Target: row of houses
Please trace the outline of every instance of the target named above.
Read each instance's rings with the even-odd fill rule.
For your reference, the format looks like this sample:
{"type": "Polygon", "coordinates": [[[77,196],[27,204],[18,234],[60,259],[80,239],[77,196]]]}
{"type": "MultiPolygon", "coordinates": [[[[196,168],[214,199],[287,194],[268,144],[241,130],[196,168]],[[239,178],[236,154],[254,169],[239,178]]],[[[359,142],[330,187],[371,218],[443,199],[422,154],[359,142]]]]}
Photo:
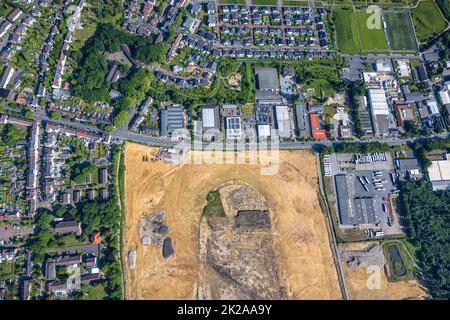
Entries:
{"type": "Polygon", "coordinates": [[[15,8],[7,15],[6,20],[2,21],[0,19],[0,38],[1,38],[8,33],[7,32],[12,28],[14,22],[16,22],[23,13],[19,8],[15,8]]]}
{"type": "MultiPolygon", "coordinates": [[[[282,23],[289,26],[292,25],[308,25],[314,23],[314,12],[308,7],[272,7],[256,6],[252,7],[227,5],[220,6],[220,20],[222,23],[241,24],[251,24],[256,25],[271,24],[278,25],[282,23]]],[[[319,9],[317,9],[318,16],[321,17],[319,9]]]]}
{"type": "Polygon", "coordinates": [[[129,31],[137,34],[143,36],[149,36],[153,31],[157,31],[156,26],[158,22],[158,16],[153,9],[156,4],[156,0],[144,0],[138,1],[132,0],[125,9],[124,16],[124,20],[122,26],[129,31]]]}
{"type": "Polygon", "coordinates": [[[30,137],[28,143],[28,160],[28,169],[26,189],[27,189],[27,197],[29,201],[29,206],[28,215],[34,216],[37,206],[37,192],[38,182],[37,184],[38,174],[39,144],[39,139],[40,131],[38,123],[32,120],[24,119],[4,114],[0,114],[0,124],[11,124],[25,127],[30,129],[30,137]]]}
{"type": "Polygon", "coordinates": [[[56,297],[68,295],[74,290],[80,289],[79,285],[85,285],[98,280],[102,279],[98,266],[98,257],[90,254],[73,254],[69,255],[60,255],[47,258],[44,264],[43,272],[46,280],[45,289],[49,294],[55,294],[56,297]],[[57,270],[63,267],[72,269],[76,268],[81,269],[81,268],[90,270],[90,273],[79,274],[80,271],[76,272],[74,278],[63,281],[58,278],[57,270]]]}
{"type": "Polygon", "coordinates": [[[73,40],[73,35],[74,31],[80,27],[81,12],[85,4],[84,0],[80,0],[77,6],[71,7],[73,11],[71,15],[67,19],[67,31],[64,37],[63,44],[55,67],[55,71],[52,83],[52,88],[58,90],[62,88],[62,79],[65,72],[65,68],[67,60],[66,52],[70,49],[70,45],[73,40]]]}

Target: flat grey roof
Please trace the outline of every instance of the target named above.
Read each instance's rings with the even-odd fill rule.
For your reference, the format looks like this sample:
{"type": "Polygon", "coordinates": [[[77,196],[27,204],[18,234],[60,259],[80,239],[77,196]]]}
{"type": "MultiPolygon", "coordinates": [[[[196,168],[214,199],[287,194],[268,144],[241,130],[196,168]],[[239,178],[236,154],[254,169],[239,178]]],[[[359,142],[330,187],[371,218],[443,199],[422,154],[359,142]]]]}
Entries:
{"type": "Polygon", "coordinates": [[[279,90],[279,82],[278,73],[276,68],[255,68],[255,74],[257,86],[257,89],[262,90],[266,90],[275,91],[279,90]]]}
{"type": "Polygon", "coordinates": [[[171,134],[174,130],[183,128],[183,108],[180,106],[171,106],[161,111],[161,135],[165,136],[171,134]]]}
{"type": "Polygon", "coordinates": [[[336,193],[339,216],[339,224],[349,226],[364,224],[375,224],[381,222],[382,210],[382,197],[390,192],[393,188],[388,171],[382,170],[381,175],[378,179],[387,179],[383,184],[384,190],[376,190],[374,184],[374,179],[372,176],[372,171],[357,171],[351,174],[339,174],[335,176],[336,193]],[[358,177],[363,181],[367,189],[364,188],[358,177]],[[364,177],[366,177],[369,183],[365,182],[364,177]]]}
{"type": "Polygon", "coordinates": [[[354,191],[351,186],[354,178],[350,175],[340,174],[335,176],[336,190],[337,201],[339,210],[339,220],[341,225],[352,225],[356,224],[354,215],[355,215],[353,204],[353,195],[354,191]]]}
{"type": "Polygon", "coordinates": [[[389,133],[389,125],[390,121],[389,120],[389,116],[383,115],[376,115],[375,118],[376,125],[375,123],[376,129],[376,134],[380,134],[380,135],[389,133]]]}
{"type": "Polygon", "coordinates": [[[373,198],[355,198],[354,201],[356,224],[374,224],[380,221],[376,213],[377,199],[373,198]]]}
{"type": "Polygon", "coordinates": [[[399,165],[401,170],[410,170],[419,169],[421,168],[419,164],[417,159],[399,159],[399,165]]]}

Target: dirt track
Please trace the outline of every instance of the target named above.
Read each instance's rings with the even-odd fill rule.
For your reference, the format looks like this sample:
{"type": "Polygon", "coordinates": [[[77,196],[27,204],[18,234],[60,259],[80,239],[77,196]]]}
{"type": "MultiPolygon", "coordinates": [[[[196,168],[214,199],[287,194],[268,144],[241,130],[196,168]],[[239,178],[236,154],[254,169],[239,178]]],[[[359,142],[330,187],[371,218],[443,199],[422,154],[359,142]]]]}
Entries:
{"type": "Polygon", "coordinates": [[[134,144],[127,144],[125,150],[126,175],[125,179],[126,201],[126,220],[124,234],[124,244],[125,256],[132,247],[137,247],[136,269],[130,270],[126,264],[126,299],[193,299],[197,297],[197,288],[199,281],[199,229],[202,210],[206,203],[206,194],[222,183],[232,180],[242,181],[256,188],[267,200],[273,228],[273,245],[277,256],[281,283],[290,299],[342,299],[328,237],[325,217],[320,208],[317,197],[317,171],[314,155],[307,151],[280,151],[281,165],[277,175],[267,176],[261,175],[261,165],[220,165],[212,164],[176,166],[159,162],[143,162],[143,156],[156,154],[156,149],[134,144]],[[164,209],[175,253],[171,258],[165,261],[155,247],[141,245],[139,241],[138,225],[140,217],[164,209]]]}

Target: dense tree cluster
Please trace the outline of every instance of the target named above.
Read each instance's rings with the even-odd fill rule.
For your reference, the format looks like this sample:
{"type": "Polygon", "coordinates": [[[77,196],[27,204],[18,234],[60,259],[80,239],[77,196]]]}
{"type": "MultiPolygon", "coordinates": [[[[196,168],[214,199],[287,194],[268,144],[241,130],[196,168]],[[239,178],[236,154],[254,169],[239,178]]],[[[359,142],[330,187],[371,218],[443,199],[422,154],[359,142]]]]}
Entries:
{"type": "Polygon", "coordinates": [[[84,232],[89,235],[95,230],[100,231],[107,236],[111,236],[110,230],[116,230],[118,224],[119,210],[116,201],[109,200],[102,202],[85,202],[81,205],[80,212],[80,216],[83,227],[84,232]]]}
{"type": "Polygon", "coordinates": [[[364,135],[360,118],[358,97],[365,95],[366,89],[362,81],[359,80],[354,82],[349,83],[349,97],[352,104],[351,113],[354,124],[355,131],[355,135],[359,138],[364,135]]]}
{"type": "Polygon", "coordinates": [[[97,19],[100,19],[106,21],[110,21],[118,16],[123,16],[124,10],[124,5],[123,1],[119,0],[90,0],[89,7],[90,11],[94,13],[97,19]]]}
{"type": "Polygon", "coordinates": [[[6,124],[1,131],[1,139],[4,144],[10,147],[11,147],[15,146],[17,142],[21,139],[24,139],[26,136],[26,134],[18,130],[17,127],[11,124],[6,124]]]}
{"type": "MultiPolygon", "coordinates": [[[[167,48],[167,43],[153,44],[153,37],[141,37],[121,30],[110,24],[100,24],[97,29],[93,37],[88,40],[82,50],[82,57],[79,62],[78,76],[73,80],[75,94],[90,102],[101,101],[108,101],[111,84],[105,81],[106,76],[108,72],[108,62],[105,56],[105,52],[112,53],[120,51],[122,45],[127,45],[131,50],[135,58],[145,63],[150,64],[163,61],[167,48]]],[[[122,95],[127,92],[121,91],[122,95]]],[[[120,88],[126,90],[126,87],[120,88]]]]}
{"type": "Polygon", "coordinates": [[[408,237],[415,246],[420,269],[422,276],[430,290],[432,298],[437,299],[450,299],[450,191],[439,191],[433,192],[429,182],[422,180],[418,182],[405,181],[400,183],[400,196],[399,200],[406,225],[408,237]]]}
{"type": "Polygon", "coordinates": [[[415,151],[418,159],[422,166],[425,170],[432,164],[428,157],[427,153],[433,150],[443,150],[450,151],[450,138],[440,139],[430,139],[422,142],[418,141],[414,142],[413,148],[415,151]]]}
{"type": "Polygon", "coordinates": [[[437,5],[438,5],[446,19],[449,20],[450,20],[450,2],[447,0],[436,0],[437,5]]]}
{"type": "Polygon", "coordinates": [[[31,243],[30,248],[34,255],[34,263],[42,263],[49,247],[50,242],[53,236],[50,230],[51,226],[52,217],[51,212],[45,209],[41,209],[37,212],[36,219],[36,225],[38,228],[38,232],[29,239],[31,243]]]}
{"type": "Polygon", "coordinates": [[[98,172],[98,168],[94,165],[88,165],[86,166],[76,166],[73,171],[72,177],[73,181],[74,181],[79,184],[84,184],[86,181],[86,179],[89,175],[94,176],[98,172]]]}
{"type": "Polygon", "coordinates": [[[380,143],[366,143],[362,144],[358,143],[342,143],[334,147],[334,151],[337,153],[357,153],[364,154],[378,152],[388,152],[392,149],[389,145],[380,143]]]}

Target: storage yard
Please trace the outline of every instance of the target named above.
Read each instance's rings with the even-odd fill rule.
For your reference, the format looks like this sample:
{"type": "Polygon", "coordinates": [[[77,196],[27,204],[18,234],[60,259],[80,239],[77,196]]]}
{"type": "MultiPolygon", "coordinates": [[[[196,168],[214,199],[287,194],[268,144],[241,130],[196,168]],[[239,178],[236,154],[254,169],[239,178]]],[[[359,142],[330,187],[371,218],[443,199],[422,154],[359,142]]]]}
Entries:
{"type": "Polygon", "coordinates": [[[272,297],[295,299],[342,299],[341,293],[330,246],[325,217],[317,198],[317,170],[314,155],[308,151],[280,151],[279,156],[281,160],[279,170],[275,175],[260,175],[263,165],[213,164],[188,164],[177,166],[159,161],[143,161],[144,157],[153,158],[158,150],[137,144],[126,144],[125,153],[126,176],[125,183],[126,220],[124,231],[124,253],[136,258],[134,269],[125,264],[126,299],[186,299],[207,298],[212,296],[257,298],[272,297]],[[207,195],[230,182],[233,189],[240,185],[248,186],[264,199],[263,204],[267,206],[268,217],[264,206],[258,206],[258,201],[248,201],[249,197],[241,197],[242,193],[228,190],[225,197],[221,191],[225,214],[238,210],[257,211],[252,213],[241,213],[235,217],[214,218],[227,231],[211,234],[204,228],[212,228],[207,224],[200,222],[207,195]],[[164,259],[159,248],[140,243],[139,222],[143,216],[165,211],[164,224],[168,229],[167,237],[171,239],[174,254],[168,259],[164,259]],[[234,292],[222,292],[220,284],[231,280],[216,271],[212,273],[210,267],[205,272],[205,266],[222,266],[229,260],[228,273],[236,283],[234,292]],[[207,265],[200,255],[201,248],[205,248],[216,258],[207,265]],[[228,260],[214,254],[214,249],[227,246],[228,260]],[[255,267],[250,273],[235,255],[238,251],[243,260],[255,267]],[[261,268],[256,267],[259,262],[270,272],[261,273],[264,277],[258,278],[261,268]],[[214,246],[203,246],[200,240],[205,236],[214,246]],[[259,247],[258,255],[249,254],[259,247]],[[248,236],[248,232],[256,234],[254,238],[248,236]],[[240,237],[228,237],[234,233],[240,237]],[[227,222],[219,219],[232,219],[227,222]]]}

